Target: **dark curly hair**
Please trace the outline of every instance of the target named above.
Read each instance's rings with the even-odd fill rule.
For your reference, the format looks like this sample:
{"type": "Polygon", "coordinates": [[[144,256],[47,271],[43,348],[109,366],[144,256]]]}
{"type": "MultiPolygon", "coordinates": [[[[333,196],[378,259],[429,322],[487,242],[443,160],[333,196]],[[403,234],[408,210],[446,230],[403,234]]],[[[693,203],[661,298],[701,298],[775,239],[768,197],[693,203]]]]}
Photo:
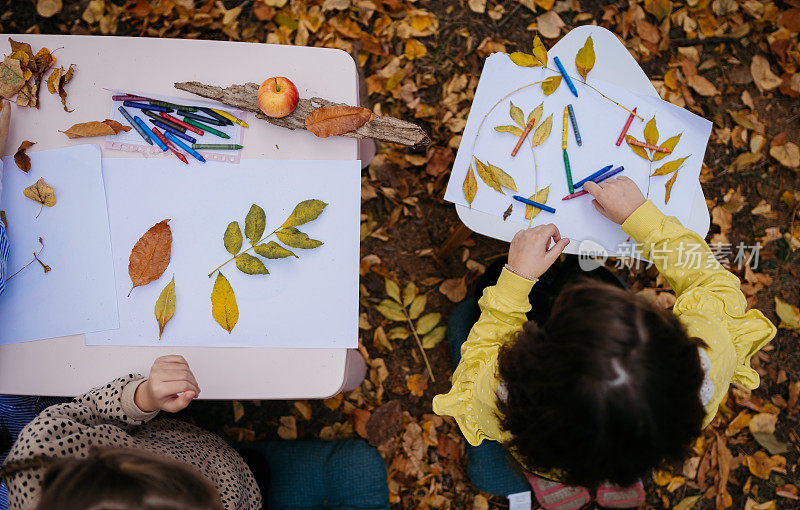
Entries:
{"type": "Polygon", "coordinates": [[[562,471],[566,483],[593,488],[606,481],[627,487],[655,467],[682,459],[699,433],[705,412],[698,396],[703,377],[698,350],[703,340],[689,338],[674,315],[625,290],[603,283],[582,281],[563,289],[555,301],[552,312],[543,327],[528,321],[517,337],[502,348],[499,355],[499,374],[507,389],[507,400],[497,400],[502,426],[513,435],[506,447],[513,449],[527,469],[562,471]]]}

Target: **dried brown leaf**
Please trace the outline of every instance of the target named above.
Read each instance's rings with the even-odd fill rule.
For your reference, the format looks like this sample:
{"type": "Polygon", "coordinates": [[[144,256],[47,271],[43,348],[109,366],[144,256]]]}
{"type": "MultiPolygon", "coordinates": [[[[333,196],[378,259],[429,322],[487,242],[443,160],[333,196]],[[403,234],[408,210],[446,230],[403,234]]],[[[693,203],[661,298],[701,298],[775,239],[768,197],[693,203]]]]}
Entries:
{"type": "Polygon", "coordinates": [[[30,158],[25,151],[32,146],[35,145],[35,142],[23,141],[19,147],[14,155],[14,160],[16,164],[20,169],[26,173],[30,172],[31,166],[31,162],[30,158]]]}
{"type": "Polygon", "coordinates": [[[111,135],[115,135],[121,131],[131,131],[131,126],[124,126],[118,122],[110,119],[107,119],[102,122],[95,121],[84,123],[79,123],[74,125],[65,131],[59,131],[64,133],[71,139],[83,137],[90,137],[111,135]]]}
{"type": "Polygon", "coordinates": [[[171,256],[172,233],[168,223],[171,219],[165,219],[151,227],[135,244],[130,254],[128,271],[133,285],[131,291],[136,287],[145,285],[161,277],[169,264],[171,256]]]}
{"type": "Polygon", "coordinates": [[[341,135],[359,128],[374,117],[373,113],[367,108],[342,105],[323,107],[318,108],[310,113],[305,120],[305,128],[317,136],[323,138],[341,135]]]}
{"type": "Polygon", "coordinates": [[[23,190],[23,195],[28,198],[42,205],[39,212],[38,217],[41,211],[44,206],[53,207],[56,203],[56,199],[54,191],[41,177],[38,181],[23,190]]]}

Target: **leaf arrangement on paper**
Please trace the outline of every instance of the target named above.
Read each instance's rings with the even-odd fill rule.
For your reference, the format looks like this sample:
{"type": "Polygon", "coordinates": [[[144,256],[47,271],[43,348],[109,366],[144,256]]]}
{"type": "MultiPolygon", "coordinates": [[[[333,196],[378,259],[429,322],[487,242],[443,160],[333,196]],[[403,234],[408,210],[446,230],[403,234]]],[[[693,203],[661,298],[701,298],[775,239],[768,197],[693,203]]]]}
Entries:
{"type": "Polygon", "coordinates": [[[273,240],[266,241],[274,235],[282,243],[290,248],[307,250],[323,246],[323,242],[311,238],[305,233],[295,228],[317,219],[328,204],[314,198],[299,203],[287,219],[277,228],[268,234],[264,235],[267,223],[266,214],[263,208],[255,204],[251,205],[244,222],[244,237],[239,223],[235,220],[229,223],[223,235],[223,246],[232,257],[209,273],[209,277],[217,273],[211,296],[213,318],[222,328],[231,333],[237,322],[239,314],[234,290],[227,279],[220,270],[231,261],[235,261],[236,267],[243,273],[250,275],[268,275],[269,271],[264,261],[248,252],[252,250],[257,255],[266,260],[274,260],[292,257],[299,258],[296,253],[273,240]],[[251,246],[242,250],[245,236],[248,240],[251,246]]]}
{"type": "Polygon", "coordinates": [[[636,155],[648,161],[650,171],[648,179],[648,188],[645,196],[648,197],[651,177],[671,175],[665,184],[666,193],[665,198],[665,204],[669,202],[672,188],[678,176],[678,171],[689,156],[677,159],[663,164],[652,172],[652,163],[663,159],[670,155],[678,144],[683,133],[676,134],[658,145],[659,134],[655,117],[647,122],[644,131],[644,143],[629,135],[625,135],[626,143],[636,155]]]}
{"type": "Polygon", "coordinates": [[[23,190],[23,195],[41,205],[39,212],[36,216],[38,218],[45,206],[52,207],[56,204],[56,198],[53,188],[45,182],[43,178],[39,178],[34,184],[28,187],[23,190]]]}

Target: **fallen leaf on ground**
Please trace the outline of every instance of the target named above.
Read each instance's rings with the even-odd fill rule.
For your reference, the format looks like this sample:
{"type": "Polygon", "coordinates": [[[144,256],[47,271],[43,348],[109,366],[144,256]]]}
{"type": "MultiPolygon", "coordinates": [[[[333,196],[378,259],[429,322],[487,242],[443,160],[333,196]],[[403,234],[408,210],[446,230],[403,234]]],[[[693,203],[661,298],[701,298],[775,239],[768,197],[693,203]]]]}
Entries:
{"type": "Polygon", "coordinates": [[[44,206],[53,207],[56,203],[55,191],[41,178],[32,185],[23,190],[23,195],[28,198],[36,202],[41,204],[40,212],[36,215],[37,219],[44,206]]]}
{"type": "Polygon", "coordinates": [[[800,167],[800,148],[795,144],[791,142],[788,142],[784,144],[770,147],[769,154],[785,167],[795,169],[800,167]]]}
{"type": "Polygon", "coordinates": [[[151,227],[135,244],[130,254],[128,271],[133,285],[131,291],[136,287],[145,285],[161,277],[169,264],[171,255],[172,234],[168,223],[171,219],[165,219],[151,227]]]}
{"type": "Polygon", "coordinates": [[[752,77],[758,88],[764,91],[772,90],[778,87],[783,81],[775,74],[771,70],[770,65],[766,58],[760,55],[755,55],[751,62],[750,69],[752,77]]]}
{"type": "Polygon", "coordinates": [[[354,431],[362,438],[367,439],[368,437],[366,426],[368,422],[372,415],[369,411],[362,409],[355,409],[352,415],[354,431]]]}
{"type": "Polygon", "coordinates": [[[394,437],[400,429],[402,425],[402,414],[401,405],[399,400],[391,400],[374,410],[366,425],[367,438],[370,445],[377,447],[394,437]]]}
{"type": "Polygon", "coordinates": [[[544,13],[536,18],[538,32],[539,31],[545,38],[552,39],[559,37],[562,28],[566,25],[555,11],[551,10],[544,13]]]}
{"type": "Polygon", "coordinates": [[[71,139],[83,137],[90,137],[111,135],[115,135],[121,131],[131,131],[131,126],[124,126],[118,122],[110,119],[107,119],[101,122],[95,121],[84,123],[79,123],[72,126],[65,131],[58,130],[64,133],[71,139]]]}
{"type": "Polygon", "coordinates": [[[307,421],[311,419],[312,413],[310,404],[306,401],[295,401],[294,406],[303,418],[303,419],[307,421]]]}
{"type": "Polygon", "coordinates": [[[367,108],[342,105],[336,105],[317,108],[308,115],[305,120],[305,128],[317,136],[323,138],[340,135],[356,130],[374,117],[373,113],[367,108]]]}
{"type": "Polygon", "coordinates": [[[786,464],[786,459],[779,455],[768,456],[764,451],[758,451],[752,455],[745,455],[743,462],[749,469],[750,473],[758,477],[767,480],[772,470],[782,472],[786,464]]]}
{"type": "Polygon", "coordinates": [[[35,145],[35,142],[23,141],[19,147],[14,155],[14,160],[18,167],[23,171],[27,173],[31,170],[31,162],[30,158],[25,151],[32,146],[35,145]]]}
{"type": "Polygon", "coordinates": [[[281,416],[280,419],[280,425],[278,428],[277,433],[280,438],[284,440],[293,440],[297,439],[297,429],[296,420],[294,416],[281,416]]]}
{"type": "Polygon", "coordinates": [[[155,304],[155,309],[154,311],[157,322],[159,326],[159,340],[160,342],[166,323],[174,316],[176,300],[174,275],[170,282],[161,292],[155,304]]]}
{"type": "Polygon", "coordinates": [[[238,307],[233,289],[228,281],[221,272],[219,272],[213,288],[211,296],[212,308],[212,316],[218,324],[230,334],[238,321],[239,313],[238,307]]]}
{"type": "Polygon", "coordinates": [[[36,3],[36,10],[39,15],[45,18],[49,18],[56,14],[60,12],[63,6],[62,0],[38,0],[36,3]]]}
{"type": "Polygon", "coordinates": [[[457,303],[463,300],[466,295],[467,290],[465,277],[453,278],[443,281],[439,287],[439,291],[446,296],[449,300],[457,303]]]}

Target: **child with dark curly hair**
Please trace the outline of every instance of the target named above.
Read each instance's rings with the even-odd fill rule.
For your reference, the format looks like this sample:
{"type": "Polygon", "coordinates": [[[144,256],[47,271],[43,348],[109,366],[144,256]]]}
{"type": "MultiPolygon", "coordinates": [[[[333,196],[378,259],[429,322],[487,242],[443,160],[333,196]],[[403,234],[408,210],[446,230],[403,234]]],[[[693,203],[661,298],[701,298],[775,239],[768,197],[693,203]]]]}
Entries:
{"type": "Polygon", "coordinates": [[[750,366],[750,358],[776,335],[776,327],[758,310],[749,310],[738,278],[720,265],[702,238],[656,208],[630,179],[624,177],[585,185],[598,212],[617,223],[636,241],[643,257],[652,260],[678,296],[671,315],[621,287],[585,278],[566,285],[557,293],[548,316],[537,322],[527,320],[537,283],[569,243],[552,224],[518,232],[511,244],[507,263],[494,286],[486,287],[479,302],[481,313],[461,348],[461,359],[452,378],[452,390],[433,399],[434,412],[454,417],[470,445],[476,446],[486,439],[500,442],[523,468],[543,508],[563,510],[579,508],[592,500],[587,489],[597,489],[598,504],[608,508],[638,507],[645,499],[640,477],[667,462],[681,460],[702,429],[712,421],[732,382],[754,390],[759,384],[759,375],[750,366]]]}

